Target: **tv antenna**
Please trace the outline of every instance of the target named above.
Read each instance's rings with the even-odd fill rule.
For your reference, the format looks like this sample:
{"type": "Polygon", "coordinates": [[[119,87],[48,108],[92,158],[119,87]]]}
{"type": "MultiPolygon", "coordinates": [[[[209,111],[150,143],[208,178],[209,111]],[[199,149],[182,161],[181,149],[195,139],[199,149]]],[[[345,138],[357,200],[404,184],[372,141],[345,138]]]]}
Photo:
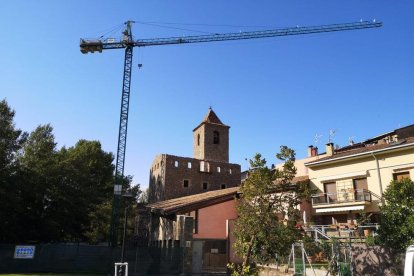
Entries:
{"type": "Polygon", "coordinates": [[[335,137],[336,130],[332,129],[330,129],[329,132],[329,136],[328,143],[332,143],[333,141],[334,135],[335,137]]]}

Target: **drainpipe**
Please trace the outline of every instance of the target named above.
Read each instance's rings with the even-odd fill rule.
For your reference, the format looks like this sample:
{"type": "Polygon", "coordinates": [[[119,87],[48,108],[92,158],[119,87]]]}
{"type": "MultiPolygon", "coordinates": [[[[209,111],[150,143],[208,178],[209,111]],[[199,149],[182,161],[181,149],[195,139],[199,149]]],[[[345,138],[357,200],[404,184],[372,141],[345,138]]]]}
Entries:
{"type": "Polygon", "coordinates": [[[379,161],[378,159],[372,151],[371,154],[372,155],[376,162],[376,167],[377,173],[379,184],[380,189],[380,193],[382,205],[386,204],[385,203],[383,196],[383,189],[381,177],[379,166],[379,161]]]}

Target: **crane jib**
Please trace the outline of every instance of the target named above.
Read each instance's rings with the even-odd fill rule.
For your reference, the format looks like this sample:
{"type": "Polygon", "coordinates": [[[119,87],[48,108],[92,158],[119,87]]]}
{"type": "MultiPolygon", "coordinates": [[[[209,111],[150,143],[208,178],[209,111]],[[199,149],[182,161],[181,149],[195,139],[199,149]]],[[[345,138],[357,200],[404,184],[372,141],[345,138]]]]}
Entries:
{"type": "Polygon", "coordinates": [[[381,27],[383,22],[377,22],[363,21],[360,22],[326,25],[307,27],[293,27],[280,29],[246,32],[230,33],[194,36],[188,36],[163,38],[143,39],[132,41],[114,41],[114,39],[100,40],[99,39],[93,40],[81,39],[80,46],[81,52],[84,53],[103,52],[101,50],[126,48],[128,46],[138,47],[155,46],[177,44],[197,43],[249,39],[294,35],[300,35],[327,32],[331,32],[362,29],[381,27]]]}

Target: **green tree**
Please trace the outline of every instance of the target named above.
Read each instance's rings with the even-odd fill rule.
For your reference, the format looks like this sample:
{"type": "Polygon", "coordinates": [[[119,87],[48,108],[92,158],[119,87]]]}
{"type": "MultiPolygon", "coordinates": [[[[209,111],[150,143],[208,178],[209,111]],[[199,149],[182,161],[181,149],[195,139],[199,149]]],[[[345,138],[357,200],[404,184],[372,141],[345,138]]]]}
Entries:
{"type": "Polygon", "coordinates": [[[59,173],[57,181],[53,191],[53,212],[50,213],[50,219],[58,224],[61,229],[61,235],[59,239],[77,241],[84,241],[88,239],[88,234],[96,223],[92,221],[102,217],[112,196],[113,188],[113,155],[102,150],[100,142],[96,141],[79,140],[74,147],[67,148],[63,148],[58,152],[59,164],[59,173]]]}
{"type": "Polygon", "coordinates": [[[26,241],[46,241],[58,239],[60,230],[56,222],[49,219],[49,214],[54,206],[52,204],[54,199],[53,191],[56,185],[58,168],[57,163],[56,142],[53,134],[53,128],[48,124],[38,126],[28,137],[23,146],[21,155],[19,157],[19,161],[21,166],[20,185],[21,198],[24,208],[19,215],[21,228],[24,229],[24,233],[19,234],[21,240],[26,241]]]}
{"type": "Polygon", "coordinates": [[[0,220],[2,223],[2,227],[0,227],[0,241],[15,241],[17,238],[17,229],[20,227],[17,214],[21,208],[21,202],[19,188],[17,184],[19,179],[19,165],[16,158],[19,153],[22,144],[27,136],[27,133],[25,133],[15,127],[14,120],[15,113],[8,105],[5,99],[0,102],[0,220]]]}
{"type": "MultiPolygon", "coordinates": [[[[0,104],[0,219],[2,223],[0,230],[0,242],[57,241],[83,241],[98,242],[107,240],[108,236],[112,207],[113,189],[113,154],[102,150],[100,142],[81,140],[73,147],[57,149],[52,126],[48,124],[39,126],[29,134],[16,128],[13,120],[15,113],[8,105],[4,99],[0,104]]],[[[120,209],[125,208],[127,204],[133,205],[141,193],[139,185],[132,186],[132,177],[128,176],[123,180],[124,190],[134,195],[135,199],[121,204],[120,209]]],[[[132,218],[129,223],[134,224],[132,218]]],[[[130,211],[131,217],[134,211],[130,211]]]]}
{"type": "Polygon", "coordinates": [[[384,198],[386,202],[384,206],[381,206],[380,222],[381,224],[378,232],[379,236],[378,235],[379,242],[386,247],[400,252],[404,252],[408,246],[414,244],[414,183],[409,179],[404,179],[400,181],[392,181],[384,193],[384,198]]]}
{"type": "Polygon", "coordinates": [[[277,254],[280,256],[285,256],[289,253],[292,243],[300,238],[300,234],[296,226],[295,222],[298,217],[298,212],[296,208],[301,201],[306,192],[305,185],[294,185],[291,181],[294,177],[296,173],[296,169],[294,165],[295,158],[295,154],[293,150],[285,146],[281,146],[280,152],[275,156],[284,163],[282,169],[272,170],[266,166],[266,161],[258,153],[250,162],[249,175],[247,179],[241,186],[240,192],[242,194],[237,208],[239,216],[235,226],[234,234],[236,239],[235,245],[236,253],[243,258],[243,268],[236,273],[243,275],[249,274],[254,274],[254,270],[250,265],[256,263],[260,263],[264,264],[268,262],[277,254]],[[288,216],[288,221],[283,220],[288,216]]]}

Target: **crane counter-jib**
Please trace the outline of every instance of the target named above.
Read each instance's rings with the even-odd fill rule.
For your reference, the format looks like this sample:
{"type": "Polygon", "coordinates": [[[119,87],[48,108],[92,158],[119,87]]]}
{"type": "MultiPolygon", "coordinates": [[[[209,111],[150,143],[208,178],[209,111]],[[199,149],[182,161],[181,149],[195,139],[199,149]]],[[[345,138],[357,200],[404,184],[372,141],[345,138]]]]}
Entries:
{"type": "Polygon", "coordinates": [[[166,38],[141,39],[133,41],[115,41],[111,38],[110,42],[102,40],[91,40],[81,39],[80,46],[81,52],[85,54],[91,52],[103,52],[101,50],[126,48],[128,46],[139,47],[169,45],[175,44],[198,43],[220,41],[238,40],[247,39],[261,38],[282,36],[299,35],[327,32],[332,32],[381,27],[383,22],[377,22],[363,21],[359,22],[327,25],[306,27],[294,27],[279,29],[259,31],[218,34],[194,36],[171,37],[166,38]]]}

